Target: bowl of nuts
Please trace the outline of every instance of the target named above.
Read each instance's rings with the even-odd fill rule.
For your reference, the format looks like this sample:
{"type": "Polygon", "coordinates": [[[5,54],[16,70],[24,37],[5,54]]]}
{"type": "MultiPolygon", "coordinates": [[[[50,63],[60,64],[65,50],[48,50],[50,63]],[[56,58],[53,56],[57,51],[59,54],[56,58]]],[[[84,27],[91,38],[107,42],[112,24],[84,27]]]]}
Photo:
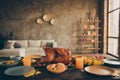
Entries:
{"type": "Polygon", "coordinates": [[[3,67],[11,67],[16,65],[20,62],[17,60],[2,60],[4,61],[0,61],[0,66],[3,67]]]}

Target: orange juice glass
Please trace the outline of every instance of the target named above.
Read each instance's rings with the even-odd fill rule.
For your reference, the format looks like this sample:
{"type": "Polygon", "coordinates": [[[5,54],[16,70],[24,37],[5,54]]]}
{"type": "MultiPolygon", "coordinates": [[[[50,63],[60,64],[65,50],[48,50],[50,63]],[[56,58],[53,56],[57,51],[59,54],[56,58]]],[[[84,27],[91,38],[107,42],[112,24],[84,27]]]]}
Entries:
{"type": "Polygon", "coordinates": [[[26,66],[31,66],[31,58],[29,57],[24,57],[23,60],[23,65],[26,66]]]}
{"type": "Polygon", "coordinates": [[[84,57],[80,56],[82,57],[79,57],[75,58],[75,63],[76,61],[75,65],[76,69],[83,69],[84,67],[84,57]]]}

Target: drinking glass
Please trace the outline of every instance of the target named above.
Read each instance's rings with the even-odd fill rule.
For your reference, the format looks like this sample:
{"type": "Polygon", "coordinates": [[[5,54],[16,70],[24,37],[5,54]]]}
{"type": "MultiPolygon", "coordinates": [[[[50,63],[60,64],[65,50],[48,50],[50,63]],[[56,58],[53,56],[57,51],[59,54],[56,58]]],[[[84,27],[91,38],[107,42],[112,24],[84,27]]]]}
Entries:
{"type": "Polygon", "coordinates": [[[31,66],[31,58],[29,57],[24,57],[23,60],[23,65],[26,66],[31,66]]]}
{"type": "Polygon", "coordinates": [[[80,56],[80,57],[75,58],[75,63],[76,61],[75,65],[76,69],[81,69],[81,71],[84,67],[84,57],[80,56]]]}

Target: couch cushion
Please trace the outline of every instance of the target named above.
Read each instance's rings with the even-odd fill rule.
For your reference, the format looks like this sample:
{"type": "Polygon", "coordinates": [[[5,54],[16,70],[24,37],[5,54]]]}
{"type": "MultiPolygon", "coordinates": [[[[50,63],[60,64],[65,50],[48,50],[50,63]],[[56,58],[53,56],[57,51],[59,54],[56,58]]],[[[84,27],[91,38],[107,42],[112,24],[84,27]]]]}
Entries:
{"type": "Polygon", "coordinates": [[[20,45],[20,46],[24,48],[28,47],[28,40],[16,40],[16,43],[20,45]]]}
{"type": "Polygon", "coordinates": [[[15,42],[7,42],[4,47],[6,49],[13,49],[14,47],[15,42]]]}
{"type": "Polygon", "coordinates": [[[39,48],[37,47],[28,47],[30,48],[25,48],[26,52],[38,52],[39,48]]]}
{"type": "Polygon", "coordinates": [[[6,57],[15,56],[19,56],[24,57],[25,55],[25,49],[21,48],[16,48],[18,49],[13,48],[15,49],[6,49],[0,50],[0,57],[6,57]]]}
{"type": "Polygon", "coordinates": [[[54,40],[42,40],[41,43],[41,47],[47,47],[47,43],[49,42],[50,43],[54,43],[54,40]]]}
{"type": "Polygon", "coordinates": [[[41,41],[42,40],[29,40],[29,47],[40,47],[41,41]]]}
{"type": "Polygon", "coordinates": [[[38,49],[39,52],[43,51],[44,53],[44,49],[42,47],[38,49]]]}

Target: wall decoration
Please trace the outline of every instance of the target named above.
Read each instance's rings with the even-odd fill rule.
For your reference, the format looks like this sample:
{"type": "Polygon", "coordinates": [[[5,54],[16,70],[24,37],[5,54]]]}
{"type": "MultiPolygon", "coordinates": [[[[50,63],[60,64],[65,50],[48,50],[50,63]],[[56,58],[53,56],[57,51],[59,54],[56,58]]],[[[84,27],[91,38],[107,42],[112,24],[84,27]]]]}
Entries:
{"type": "Polygon", "coordinates": [[[51,24],[52,25],[53,25],[57,22],[55,20],[50,18],[51,17],[45,14],[44,14],[41,19],[41,17],[37,18],[37,21],[36,19],[37,24],[43,24],[43,22],[46,22],[51,24]]]}
{"type": "Polygon", "coordinates": [[[39,24],[42,24],[43,22],[44,21],[40,18],[37,18],[36,22],[39,24]]]}
{"type": "Polygon", "coordinates": [[[44,14],[43,17],[44,22],[45,21],[49,21],[50,19],[50,17],[48,15],[44,14]]]}
{"type": "Polygon", "coordinates": [[[51,19],[50,21],[50,25],[51,23],[52,25],[56,23],[57,22],[53,19],[51,19]]]}

